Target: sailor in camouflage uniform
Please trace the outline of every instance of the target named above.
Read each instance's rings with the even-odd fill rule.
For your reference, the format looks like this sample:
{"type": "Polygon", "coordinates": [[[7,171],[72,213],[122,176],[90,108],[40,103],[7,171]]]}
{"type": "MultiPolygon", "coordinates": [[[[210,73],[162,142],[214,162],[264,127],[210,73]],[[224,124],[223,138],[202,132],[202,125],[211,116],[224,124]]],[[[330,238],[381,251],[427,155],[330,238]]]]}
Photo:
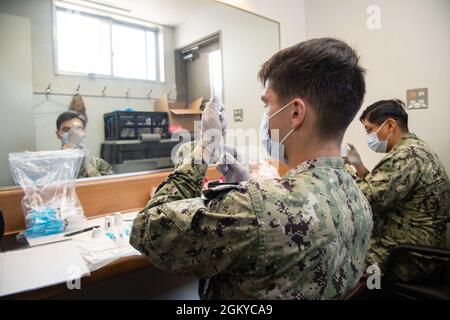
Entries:
{"type": "Polygon", "coordinates": [[[85,155],[78,176],[78,178],[92,177],[108,175],[113,175],[114,173],[110,164],[101,158],[95,157],[91,157],[89,152],[84,145],[84,139],[86,134],[85,129],[87,121],[85,115],[74,111],[66,111],[58,116],[56,123],[57,132],[56,130],[57,138],[61,140],[61,149],[79,148],[82,149],[85,155]]]}
{"type": "Polygon", "coordinates": [[[93,177],[109,175],[114,175],[114,171],[112,170],[112,166],[104,160],[98,157],[91,157],[88,155],[86,153],[77,178],[93,177]]]}
{"type": "MultiPolygon", "coordinates": [[[[202,184],[208,163],[214,163],[208,130],[223,131],[216,105],[209,103],[202,114],[201,140],[193,147],[185,146],[178,151],[188,155],[158,188],[146,207],[140,211],[133,224],[130,240],[131,245],[148,257],[154,265],[164,270],[208,280],[201,294],[203,299],[338,299],[355,286],[364,271],[364,263],[372,229],[372,218],[369,204],[351,177],[344,169],[344,160],[339,157],[340,143],[345,130],[360,108],[365,90],[363,71],[353,50],[344,43],[333,39],[318,39],[305,42],[279,52],[264,65],[260,73],[261,80],[265,85],[263,100],[269,108],[266,120],[271,119],[268,128],[272,130],[279,129],[285,149],[280,154],[285,158],[290,169],[281,179],[251,180],[244,166],[228,160],[238,158],[235,153],[225,146],[226,162],[216,167],[224,174],[225,183],[210,187],[202,193],[202,184]],[[307,92],[306,98],[312,99],[311,105],[297,95],[310,84],[299,81],[300,74],[302,79],[320,80],[324,91],[307,92]],[[280,91],[278,85],[293,84],[291,93],[280,91]],[[319,117],[320,112],[335,113],[336,117],[319,117]],[[335,82],[346,82],[345,86],[335,86],[335,82]],[[200,154],[205,163],[197,163],[200,154]],[[318,96],[326,100],[314,100],[318,96]],[[352,87],[357,92],[348,92],[352,87]]],[[[270,136],[271,149],[277,145],[270,136]]]]}
{"type": "MultiPolygon", "coordinates": [[[[365,126],[368,133],[368,143],[375,152],[389,152],[369,173],[362,164],[361,159],[353,145],[349,153],[349,159],[356,168],[358,173],[357,184],[365,195],[370,203],[376,222],[376,227],[371,243],[367,260],[368,265],[376,264],[383,270],[391,249],[397,245],[404,244],[411,244],[438,247],[445,247],[446,224],[449,216],[450,200],[450,188],[448,176],[438,157],[426,143],[408,131],[408,117],[402,102],[398,100],[387,100],[378,102],[367,108],[361,116],[361,120],[365,126]]],[[[406,281],[419,280],[433,273],[437,266],[432,258],[415,254],[410,256],[403,256],[395,267],[391,276],[396,279],[406,281]]]]}

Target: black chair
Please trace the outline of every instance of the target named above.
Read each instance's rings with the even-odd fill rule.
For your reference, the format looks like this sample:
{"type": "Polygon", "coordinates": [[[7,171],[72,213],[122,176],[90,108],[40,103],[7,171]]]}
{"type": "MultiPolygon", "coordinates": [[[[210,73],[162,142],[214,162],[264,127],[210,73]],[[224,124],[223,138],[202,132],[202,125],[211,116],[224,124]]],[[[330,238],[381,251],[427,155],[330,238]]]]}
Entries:
{"type": "Polygon", "coordinates": [[[358,300],[363,292],[365,291],[366,287],[365,279],[366,278],[362,279],[350,290],[344,294],[341,298],[341,300],[358,300]]]}
{"type": "Polygon", "coordinates": [[[384,298],[414,300],[450,300],[450,250],[447,249],[415,245],[400,245],[392,249],[386,265],[385,274],[382,281],[383,293],[384,298]],[[409,282],[405,283],[396,281],[389,280],[389,275],[391,274],[399,256],[408,253],[417,253],[438,258],[443,264],[442,270],[431,279],[418,282],[409,282]]]}

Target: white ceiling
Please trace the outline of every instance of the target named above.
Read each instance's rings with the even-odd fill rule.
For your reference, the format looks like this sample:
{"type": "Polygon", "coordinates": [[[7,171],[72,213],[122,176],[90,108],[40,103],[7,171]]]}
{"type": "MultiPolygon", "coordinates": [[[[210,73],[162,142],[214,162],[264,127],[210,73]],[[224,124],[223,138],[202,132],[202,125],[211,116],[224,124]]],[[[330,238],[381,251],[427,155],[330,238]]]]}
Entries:
{"type": "Polygon", "coordinates": [[[78,3],[83,3],[91,7],[97,7],[94,3],[101,3],[107,6],[114,6],[128,10],[130,10],[130,12],[115,9],[111,7],[103,7],[101,8],[112,12],[121,14],[146,20],[156,23],[171,26],[176,26],[182,23],[191,16],[196,14],[200,11],[218,4],[213,0],[89,0],[85,1],[81,0],[75,1],[78,3]]]}

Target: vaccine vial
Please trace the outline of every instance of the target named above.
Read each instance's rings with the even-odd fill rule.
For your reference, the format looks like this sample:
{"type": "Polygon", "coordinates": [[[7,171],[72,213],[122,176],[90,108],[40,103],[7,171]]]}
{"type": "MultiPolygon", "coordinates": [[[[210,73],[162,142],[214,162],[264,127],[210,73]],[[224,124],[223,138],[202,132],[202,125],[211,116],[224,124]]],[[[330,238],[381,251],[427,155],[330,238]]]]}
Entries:
{"type": "Polygon", "coordinates": [[[110,216],[106,216],[105,219],[105,230],[111,230],[112,228],[112,217],[110,216]]]}
{"type": "Polygon", "coordinates": [[[93,238],[97,238],[99,237],[101,233],[101,229],[98,227],[97,227],[93,229],[92,232],[92,236],[93,238]]]}
{"type": "Polygon", "coordinates": [[[121,224],[121,216],[120,212],[116,213],[115,212],[114,219],[114,225],[116,226],[120,226],[121,224]]]}

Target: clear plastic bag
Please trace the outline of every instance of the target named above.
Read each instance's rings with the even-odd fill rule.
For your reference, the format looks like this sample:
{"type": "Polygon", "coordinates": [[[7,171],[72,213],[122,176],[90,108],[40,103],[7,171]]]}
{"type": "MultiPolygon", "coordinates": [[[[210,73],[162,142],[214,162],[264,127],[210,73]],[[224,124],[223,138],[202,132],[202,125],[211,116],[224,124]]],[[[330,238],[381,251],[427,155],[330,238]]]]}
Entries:
{"type": "Polygon", "coordinates": [[[87,221],[75,190],[75,181],[81,166],[84,155],[83,151],[79,149],[68,149],[66,150],[13,153],[9,154],[10,169],[14,180],[24,191],[24,196],[22,200],[22,205],[25,216],[26,229],[23,235],[33,238],[77,229],[83,226],[87,221]]]}

